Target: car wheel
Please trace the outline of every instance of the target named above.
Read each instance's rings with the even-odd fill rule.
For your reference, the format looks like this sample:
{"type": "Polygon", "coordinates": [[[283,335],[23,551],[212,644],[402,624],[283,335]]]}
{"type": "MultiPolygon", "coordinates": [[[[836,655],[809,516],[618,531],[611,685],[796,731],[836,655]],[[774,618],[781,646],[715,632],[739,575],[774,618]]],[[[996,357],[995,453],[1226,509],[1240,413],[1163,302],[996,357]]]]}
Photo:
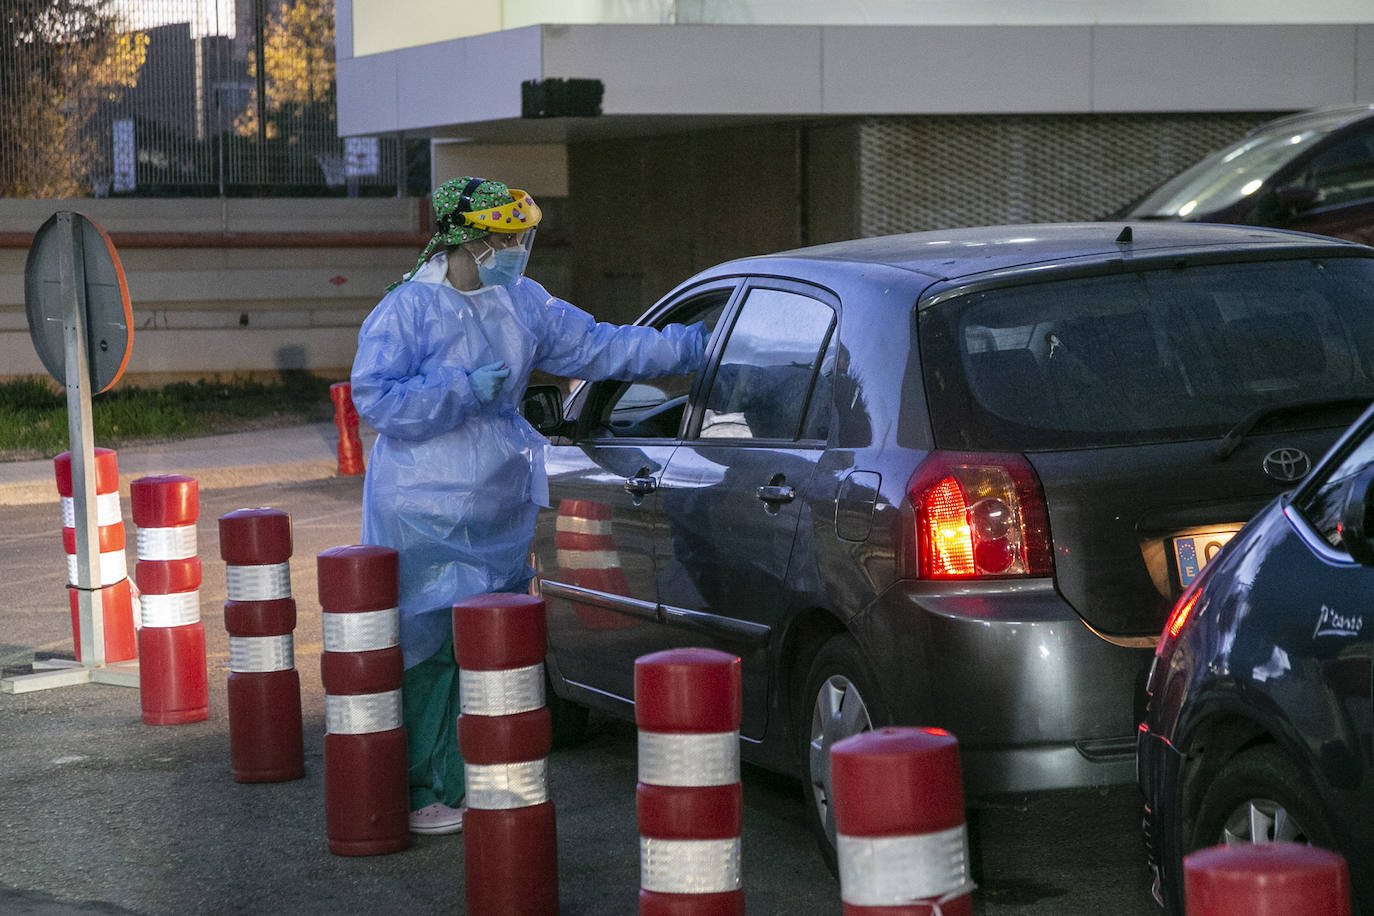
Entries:
{"type": "Polygon", "coordinates": [[[546,668],[545,673],[545,703],[550,713],[553,750],[576,747],[585,740],[586,731],[589,715],[589,709],[555,694],[546,668]]]}
{"type": "Polygon", "coordinates": [[[1296,842],[1331,848],[1333,834],[1312,792],[1304,784],[1296,768],[1277,747],[1263,746],[1241,753],[1222,767],[1204,794],[1187,848],[1193,850],[1215,845],[1243,843],[1296,842]]]}
{"type": "Polygon", "coordinates": [[[837,870],[835,848],[835,822],[831,806],[832,792],[829,752],[835,742],[886,724],[889,720],[857,644],[849,635],[839,635],[826,642],[812,661],[797,708],[801,717],[798,732],[800,738],[808,817],[823,858],[833,874],[837,870]]]}

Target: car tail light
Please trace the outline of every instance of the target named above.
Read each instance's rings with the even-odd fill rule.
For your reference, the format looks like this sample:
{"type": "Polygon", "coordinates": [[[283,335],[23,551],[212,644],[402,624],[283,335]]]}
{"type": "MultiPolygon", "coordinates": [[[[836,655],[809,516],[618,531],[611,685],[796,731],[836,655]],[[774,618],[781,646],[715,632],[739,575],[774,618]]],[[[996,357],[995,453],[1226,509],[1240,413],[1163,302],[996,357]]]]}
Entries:
{"type": "Polygon", "coordinates": [[[1169,639],[1176,638],[1190,615],[1192,610],[1200,596],[1199,592],[1194,591],[1175,607],[1167,623],[1165,631],[1169,639]]]}
{"type": "Polygon", "coordinates": [[[915,515],[917,576],[927,579],[949,579],[1052,575],[1053,563],[1046,506],[1042,487],[1031,465],[1021,455],[934,451],[916,468],[907,491],[915,515]]]}
{"type": "Polygon", "coordinates": [[[1157,679],[1165,677],[1170,669],[1168,660],[1178,637],[1197,608],[1202,597],[1204,585],[1217,564],[1208,563],[1181,595],[1173,607],[1158,641],[1146,680],[1145,691],[1148,709],[1153,702],[1159,686],[1157,679]]]}
{"type": "Polygon", "coordinates": [[[1214,566],[1209,562],[1201,571],[1180,597],[1172,609],[1156,647],[1155,654],[1157,658],[1164,656],[1177,638],[1196,607],[1202,595],[1202,588],[1214,566]]]}

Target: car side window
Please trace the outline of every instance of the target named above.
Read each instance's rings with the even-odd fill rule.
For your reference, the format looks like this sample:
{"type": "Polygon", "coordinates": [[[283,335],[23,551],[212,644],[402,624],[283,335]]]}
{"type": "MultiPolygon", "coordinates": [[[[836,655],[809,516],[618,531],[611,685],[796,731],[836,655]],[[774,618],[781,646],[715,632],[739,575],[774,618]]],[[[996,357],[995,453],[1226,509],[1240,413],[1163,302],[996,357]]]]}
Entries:
{"type": "Polygon", "coordinates": [[[1294,506],[1320,536],[1334,547],[1343,549],[1340,528],[1340,520],[1351,480],[1374,461],[1374,427],[1366,426],[1366,434],[1363,440],[1354,445],[1340,462],[1334,465],[1324,479],[1314,482],[1312,487],[1304,487],[1300,499],[1295,499],[1294,506]]]}
{"type": "MultiPolygon", "coordinates": [[[[678,436],[689,393],[697,374],[693,372],[636,382],[610,381],[597,383],[588,401],[588,408],[591,412],[588,433],[591,438],[672,438],[678,436]]],[[[729,300],[730,290],[719,290],[690,301],[653,324],[658,328],[670,323],[691,324],[701,321],[713,330],[729,300]]]]}
{"type": "Polygon", "coordinates": [[[1374,134],[1366,133],[1351,137],[1316,155],[1304,170],[1302,183],[1318,192],[1318,206],[1330,206],[1374,198],[1374,134]]]}
{"type": "Polygon", "coordinates": [[[829,436],[838,346],[837,342],[838,336],[832,333],[831,338],[821,362],[809,400],[800,438],[806,440],[826,440],[829,436]]]}
{"type": "Polygon", "coordinates": [[[814,376],[834,324],[835,313],[828,305],[808,296],[782,290],[757,288],[750,291],[732,328],[707,396],[699,438],[728,438],[797,439],[814,376]]]}

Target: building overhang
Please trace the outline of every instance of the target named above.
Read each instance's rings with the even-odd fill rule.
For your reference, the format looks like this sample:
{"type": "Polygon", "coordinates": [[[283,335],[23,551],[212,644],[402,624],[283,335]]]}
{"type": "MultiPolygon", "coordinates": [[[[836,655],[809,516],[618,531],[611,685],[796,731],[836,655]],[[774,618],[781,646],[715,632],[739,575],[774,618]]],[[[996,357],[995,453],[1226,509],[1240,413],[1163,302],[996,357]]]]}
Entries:
{"type": "Polygon", "coordinates": [[[762,121],[891,115],[1281,111],[1374,98],[1374,24],[1250,25],[797,26],[781,25],[536,25],[353,58],[350,22],[339,16],[337,66],[339,131],[344,136],[395,134],[499,143],[552,143],[631,136],[762,121]],[[602,90],[599,116],[531,117],[522,100],[522,83],[560,80],[597,80],[602,90]]]}

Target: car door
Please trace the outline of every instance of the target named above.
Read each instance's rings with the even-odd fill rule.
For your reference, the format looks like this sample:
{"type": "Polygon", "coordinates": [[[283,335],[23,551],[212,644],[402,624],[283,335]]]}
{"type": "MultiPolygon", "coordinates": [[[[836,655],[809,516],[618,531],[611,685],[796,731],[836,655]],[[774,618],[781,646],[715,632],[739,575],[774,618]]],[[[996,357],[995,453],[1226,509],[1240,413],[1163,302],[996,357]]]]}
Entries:
{"type": "MultiPolygon", "coordinates": [[[[551,508],[542,511],[532,548],[540,592],[547,602],[549,649],[561,678],[613,702],[633,700],[633,660],[657,647],[651,640],[658,616],[653,547],[664,531],[659,478],[680,440],[689,393],[699,373],[695,372],[640,382],[606,381],[582,386],[570,400],[569,417],[576,430],[570,440],[556,440],[550,447],[547,461],[551,508]]],[[[679,302],[660,312],[653,324],[702,321],[713,328],[737,288],[731,280],[690,291],[679,302]]]]}
{"type": "Polygon", "coordinates": [[[789,559],[807,486],[823,453],[831,410],[830,394],[837,315],[833,298],[818,289],[775,281],[754,281],[745,291],[710,379],[697,390],[688,436],[674,452],[660,481],[661,505],[667,528],[656,555],[661,623],[668,644],[711,646],[741,656],[745,707],[742,734],[761,736],[766,719],[769,674],[767,666],[769,637],[782,622],[787,606],[786,584],[789,559]]]}
{"type": "MultiPolygon", "coordinates": [[[[1262,567],[1251,578],[1257,581],[1262,575],[1273,584],[1270,590],[1253,589],[1252,604],[1268,603],[1266,619],[1287,623],[1285,636],[1271,640],[1297,658],[1310,659],[1327,689],[1337,733],[1324,736],[1323,750],[1343,743],[1368,766],[1374,745],[1374,625],[1367,610],[1374,583],[1374,480],[1374,413],[1367,413],[1349,437],[1340,442],[1316,473],[1295,492],[1287,514],[1308,550],[1295,549],[1285,558],[1278,547],[1269,556],[1291,560],[1262,567]]],[[[1362,825],[1360,846],[1367,851],[1374,842],[1374,831],[1362,825]]],[[[1369,805],[1370,783],[1366,780],[1357,804],[1364,809],[1369,805]]],[[[1262,661],[1266,655],[1262,647],[1256,656],[1262,661]]]]}

